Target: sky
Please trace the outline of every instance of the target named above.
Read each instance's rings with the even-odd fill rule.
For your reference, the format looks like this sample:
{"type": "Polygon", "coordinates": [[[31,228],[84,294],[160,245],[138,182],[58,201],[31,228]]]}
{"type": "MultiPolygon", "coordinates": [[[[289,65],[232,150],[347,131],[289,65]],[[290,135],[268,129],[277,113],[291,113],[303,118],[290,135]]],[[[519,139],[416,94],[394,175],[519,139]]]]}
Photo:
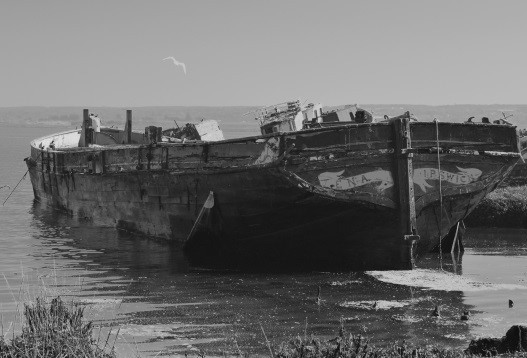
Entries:
{"type": "Polygon", "coordinates": [[[527,79],[527,1],[447,0],[282,1],[222,0],[208,1],[62,0],[0,0],[0,107],[25,106],[199,106],[268,105],[289,100],[299,99],[331,105],[351,103],[388,104],[525,104],[527,79]],[[187,74],[171,62],[161,60],[170,56],[186,64],[187,74]]]}

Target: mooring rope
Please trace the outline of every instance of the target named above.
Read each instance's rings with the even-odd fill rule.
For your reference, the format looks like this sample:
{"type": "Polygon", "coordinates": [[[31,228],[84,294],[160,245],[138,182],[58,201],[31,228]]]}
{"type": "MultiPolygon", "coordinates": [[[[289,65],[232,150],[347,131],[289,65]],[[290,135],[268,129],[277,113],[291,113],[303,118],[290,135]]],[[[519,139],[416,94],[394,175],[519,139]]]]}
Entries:
{"type": "MultiPolygon", "coordinates": [[[[16,185],[10,193],[6,198],[3,203],[2,206],[6,205],[5,204],[17,188],[22,181],[23,180],[24,180],[27,175],[29,171],[29,168],[28,168],[16,185]]],[[[42,150],[34,161],[38,161],[38,160],[43,152],[42,150]]]]}
{"type": "Polygon", "coordinates": [[[441,171],[440,154],[439,137],[439,133],[438,120],[434,118],[436,133],[437,160],[438,167],[439,187],[440,218],[438,228],[439,226],[439,250],[440,268],[442,271],[443,267],[442,246],[442,229],[443,211],[442,188],[441,171]]]}
{"type": "Polygon", "coordinates": [[[17,188],[23,179],[25,179],[25,178],[28,173],[29,169],[28,169],[16,185],[10,193],[6,198],[3,203],[2,206],[4,206],[7,201],[11,196],[13,193],[17,188]]]}

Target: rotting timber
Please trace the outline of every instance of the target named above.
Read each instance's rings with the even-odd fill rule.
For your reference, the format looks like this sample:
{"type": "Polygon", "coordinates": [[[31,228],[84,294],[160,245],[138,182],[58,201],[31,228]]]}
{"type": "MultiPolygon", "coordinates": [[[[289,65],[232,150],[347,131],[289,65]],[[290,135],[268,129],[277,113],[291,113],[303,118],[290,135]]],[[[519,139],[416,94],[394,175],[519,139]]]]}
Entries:
{"type": "MultiPolygon", "coordinates": [[[[144,133],[132,132],[132,115],[128,110],[125,130],[101,127],[94,132],[86,109],[82,129],[59,133],[35,140],[31,144],[31,156],[26,159],[36,200],[64,210],[76,218],[90,220],[94,223],[172,240],[186,248],[193,258],[222,257],[233,266],[257,265],[278,266],[288,260],[313,269],[411,269],[414,256],[434,249],[452,227],[469,214],[486,194],[495,188],[521,158],[518,138],[515,127],[509,125],[474,123],[413,122],[408,113],[379,123],[330,121],[325,126],[315,108],[315,118],[297,131],[291,121],[289,129],[283,130],[284,121],[262,122],[262,136],[212,141],[163,137],[160,127],[147,127],[144,133]]],[[[358,110],[355,118],[365,118],[358,110]]]]}

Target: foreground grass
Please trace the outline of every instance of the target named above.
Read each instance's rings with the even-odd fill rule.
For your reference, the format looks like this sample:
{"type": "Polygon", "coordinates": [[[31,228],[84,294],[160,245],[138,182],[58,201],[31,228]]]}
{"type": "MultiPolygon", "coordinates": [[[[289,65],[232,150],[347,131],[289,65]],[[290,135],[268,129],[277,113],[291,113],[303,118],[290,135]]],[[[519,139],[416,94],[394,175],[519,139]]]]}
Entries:
{"type": "Polygon", "coordinates": [[[55,357],[71,358],[76,357],[111,358],[116,357],[112,349],[105,351],[106,345],[101,349],[93,337],[92,322],[86,323],[83,320],[84,309],[77,305],[64,303],[59,297],[52,300],[50,304],[46,304],[43,299],[37,298],[35,304],[25,304],[24,309],[25,324],[23,325],[21,334],[13,338],[10,342],[6,342],[3,336],[0,336],[0,358],[15,358],[30,357],[34,358],[55,357]]]}
{"type": "MultiPolygon", "coordinates": [[[[101,358],[115,358],[115,349],[108,346],[108,338],[102,348],[94,338],[92,323],[83,321],[84,308],[73,303],[67,304],[58,297],[47,303],[41,298],[37,298],[35,303],[24,305],[25,322],[20,335],[7,342],[0,335],[0,358],[74,358],[78,357],[101,358]]],[[[313,337],[298,337],[273,349],[263,330],[270,358],[452,358],[478,356],[488,356],[506,353],[506,356],[527,357],[525,352],[517,352],[527,349],[527,327],[513,325],[502,339],[490,338],[471,342],[467,350],[453,350],[434,347],[413,347],[405,343],[395,343],[383,348],[372,345],[369,340],[360,335],[347,334],[342,323],[338,336],[330,340],[323,340],[313,337]]],[[[251,355],[241,352],[237,345],[237,353],[233,356],[248,357],[251,355]]],[[[201,350],[196,356],[202,358],[207,354],[201,350]]]]}
{"type": "Polygon", "coordinates": [[[370,344],[369,340],[359,335],[354,335],[346,333],[342,325],[337,338],[327,341],[322,341],[316,338],[298,337],[288,343],[282,343],[275,355],[269,346],[270,357],[275,358],[448,358],[488,356],[527,357],[527,327],[515,325],[511,327],[502,338],[483,338],[471,341],[466,350],[457,349],[453,350],[430,346],[420,347],[412,347],[405,342],[392,344],[385,348],[380,348],[370,344]]]}
{"type": "Polygon", "coordinates": [[[522,186],[500,188],[489,194],[464,221],[468,226],[475,227],[498,227],[521,228],[527,228],[527,185],[522,186]]]}
{"type": "Polygon", "coordinates": [[[444,358],[465,357],[468,355],[460,350],[453,350],[425,347],[411,347],[405,343],[395,343],[386,348],[380,348],[373,345],[365,338],[360,335],[344,334],[332,340],[328,341],[322,341],[316,338],[306,339],[298,338],[288,343],[283,343],[279,348],[275,356],[277,358],[415,358],[419,357],[426,358],[444,358]]]}

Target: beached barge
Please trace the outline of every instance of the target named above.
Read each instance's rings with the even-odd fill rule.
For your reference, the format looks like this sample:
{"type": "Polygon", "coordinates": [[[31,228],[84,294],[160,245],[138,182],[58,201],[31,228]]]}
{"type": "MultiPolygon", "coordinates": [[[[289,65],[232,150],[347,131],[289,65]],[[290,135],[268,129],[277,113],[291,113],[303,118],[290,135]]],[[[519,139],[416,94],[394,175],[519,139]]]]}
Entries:
{"type": "Polygon", "coordinates": [[[412,121],[409,114],[376,123],[358,110],[346,123],[339,120],[339,114],[302,110],[297,103],[289,103],[281,113],[277,106],[275,113],[264,112],[261,123],[262,136],[217,141],[185,140],[163,136],[160,128],[147,127],[145,133],[131,132],[131,111],[127,112],[126,130],[99,127],[85,109],[82,129],[59,133],[35,140],[31,144],[31,156],[26,159],[36,200],[64,210],[74,217],[174,241],[185,247],[197,257],[209,253],[221,253],[231,263],[279,265],[285,261],[299,262],[314,268],[363,269],[405,269],[411,267],[413,256],[432,250],[455,224],[467,216],[487,193],[495,188],[521,158],[517,132],[514,126],[488,123],[445,123],[412,121]],[[298,130],[300,117],[303,129],[298,130]]]}

